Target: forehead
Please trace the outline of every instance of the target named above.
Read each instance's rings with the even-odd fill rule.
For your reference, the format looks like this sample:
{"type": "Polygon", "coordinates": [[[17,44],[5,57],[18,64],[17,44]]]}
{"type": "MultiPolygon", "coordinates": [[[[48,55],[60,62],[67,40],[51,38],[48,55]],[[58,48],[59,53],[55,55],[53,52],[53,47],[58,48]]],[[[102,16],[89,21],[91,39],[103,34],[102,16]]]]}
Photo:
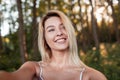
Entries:
{"type": "Polygon", "coordinates": [[[45,21],[45,27],[52,25],[58,25],[62,23],[61,19],[58,17],[54,16],[49,18],[45,21]]]}

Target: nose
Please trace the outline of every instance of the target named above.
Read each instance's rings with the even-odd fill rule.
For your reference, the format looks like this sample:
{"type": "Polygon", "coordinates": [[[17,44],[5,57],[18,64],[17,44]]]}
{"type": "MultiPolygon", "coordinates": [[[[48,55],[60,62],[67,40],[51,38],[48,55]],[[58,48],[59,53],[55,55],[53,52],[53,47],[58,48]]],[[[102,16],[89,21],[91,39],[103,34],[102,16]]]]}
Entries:
{"type": "Polygon", "coordinates": [[[59,28],[57,31],[57,36],[59,36],[63,35],[63,33],[59,28]]]}

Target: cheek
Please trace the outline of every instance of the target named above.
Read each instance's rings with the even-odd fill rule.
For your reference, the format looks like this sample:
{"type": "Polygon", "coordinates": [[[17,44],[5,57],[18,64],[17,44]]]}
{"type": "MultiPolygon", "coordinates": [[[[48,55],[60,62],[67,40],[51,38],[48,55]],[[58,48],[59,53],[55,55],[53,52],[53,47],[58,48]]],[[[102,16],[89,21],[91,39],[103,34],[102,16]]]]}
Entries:
{"type": "Polygon", "coordinates": [[[45,39],[48,45],[51,43],[52,39],[52,35],[47,34],[46,36],[45,34],[45,39]]]}

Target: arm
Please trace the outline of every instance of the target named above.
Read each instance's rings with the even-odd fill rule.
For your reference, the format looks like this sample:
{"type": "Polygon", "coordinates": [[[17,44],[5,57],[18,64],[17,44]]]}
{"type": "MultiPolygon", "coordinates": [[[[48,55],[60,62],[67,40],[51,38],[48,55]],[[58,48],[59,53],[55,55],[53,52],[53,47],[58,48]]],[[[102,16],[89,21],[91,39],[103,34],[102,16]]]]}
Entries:
{"type": "Polygon", "coordinates": [[[32,79],[36,73],[36,71],[35,67],[36,63],[32,62],[27,62],[23,64],[18,70],[14,72],[10,72],[0,71],[0,80],[32,80],[32,79]]]}
{"type": "Polygon", "coordinates": [[[12,80],[13,78],[12,77],[12,73],[7,72],[3,71],[0,71],[0,80],[8,80],[8,79],[12,80]]]}

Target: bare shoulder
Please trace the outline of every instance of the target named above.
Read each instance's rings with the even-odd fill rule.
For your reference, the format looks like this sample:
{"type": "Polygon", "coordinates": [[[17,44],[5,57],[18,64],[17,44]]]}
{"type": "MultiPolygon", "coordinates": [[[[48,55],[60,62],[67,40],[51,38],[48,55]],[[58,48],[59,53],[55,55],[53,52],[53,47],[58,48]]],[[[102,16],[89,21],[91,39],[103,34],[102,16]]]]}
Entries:
{"type": "Polygon", "coordinates": [[[24,63],[20,68],[20,69],[24,68],[28,68],[35,69],[35,67],[39,66],[38,63],[39,62],[32,61],[28,61],[24,63]]]}
{"type": "Polygon", "coordinates": [[[20,71],[22,69],[26,69],[33,72],[34,73],[39,74],[39,67],[41,62],[32,61],[28,61],[24,63],[20,68],[20,71]]]}
{"type": "Polygon", "coordinates": [[[104,74],[97,70],[90,67],[87,67],[85,71],[86,74],[89,78],[89,80],[107,80],[107,79],[104,74]]]}
{"type": "Polygon", "coordinates": [[[37,76],[38,66],[39,68],[38,62],[30,61],[25,62],[22,66],[21,64],[21,67],[16,71],[12,73],[16,75],[16,77],[19,77],[19,79],[23,80],[27,79],[25,80],[31,80],[36,74],[37,76]],[[22,78],[19,76],[22,75],[22,78]]]}

